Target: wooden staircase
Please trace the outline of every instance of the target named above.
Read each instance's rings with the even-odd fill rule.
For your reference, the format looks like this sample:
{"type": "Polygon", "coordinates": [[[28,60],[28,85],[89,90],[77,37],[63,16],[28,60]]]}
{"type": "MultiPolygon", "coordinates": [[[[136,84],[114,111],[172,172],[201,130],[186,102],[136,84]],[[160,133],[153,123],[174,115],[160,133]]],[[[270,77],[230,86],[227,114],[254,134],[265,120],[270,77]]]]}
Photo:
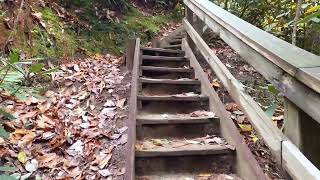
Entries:
{"type": "MultiPolygon", "coordinates": [[[[130,134],[134,136],[129,144],[129,151],[134,149],[134,158],[129,160],[127,167],[126,179],[182,179],[208,179],[219,178],[227,174],[235,179],[242,176],[241,170],[239,170],[239,159],[237,156],[237,143],[229,144],[224,138],[224,134],[220,124],[221,120],[213,110],[208,95],[202,93],[202,82],[195,77],[195,70],[190,65],[190,59],[186,57],[185,51],[181,50],[182,46],[182,42],[185,35],[181,33],[172,38],[168,45],[163,48],[139,48],[139,53],[134,57],[139,57],[140,61],[136,64],[137,70],[133,70],[133,88],[137,89],[132,91],[132,101],[136,104],[131,104],[131,110],[135,112],[130,118],[135,122],[131,122],[133,132],[130,134]]],[[[261,179],[265,178],[262,171],[259,167],[255,167],[252,171],[255,177],[261,179]]],[[[244,158],[252,162],[245,162],[253,166],[258,166],[253,157],[246,148],[245,151],[249,157],[244,158]]],[[[239,148],[242,153],[243,144],[239,148]]],[[[236,142],[240,139],[238,134],[236,142]]]]}

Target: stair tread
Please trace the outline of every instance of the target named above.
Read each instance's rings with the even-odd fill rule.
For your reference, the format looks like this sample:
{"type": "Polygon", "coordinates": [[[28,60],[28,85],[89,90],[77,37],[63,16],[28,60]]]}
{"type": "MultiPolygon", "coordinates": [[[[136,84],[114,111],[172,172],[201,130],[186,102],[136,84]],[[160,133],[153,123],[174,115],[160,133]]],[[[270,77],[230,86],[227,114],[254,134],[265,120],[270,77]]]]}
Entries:
{"type": "Polygon", "coordinates": [[[144,60],[155,60],[162,61],[166,60],[175,61],[187,61],[187,58],[183,57],[178,57],[162,56],[155,56],[147,55],[143,55],[142,58],[144,60]]]}
{"type": "Polygon", "coordinates": [[[209,99],[208,96],[195,94],[191,96],[187,96],[182,94],[180,95],[138,95],[138,99],[140,100],[151,101],[205,101],[209,99]]]}
{"type": "Polygon", "coordinates": [[[141,66],[142,71],[143,70],[150,71],[155,71],[170,72],[193,72],[194,70],[190,68],[177,68],[165,67],[149,66],[141,66]]]}
{"type": "Polygon", "coordinates": [[[148,139],[150,140],[142,140],[136,142],[136,157],[157,157],[180,156],[184,156],[205,155],[228,154],[233,152],[233,150],[229,149],[233,147],[231,146],[216,144],[201,144],[200,145],[200,141],[192,140],[187,141],[186,139],[165,140],[164,142],[169,144],[166,144],[154,145],[157,144],[151,141],[155,141],[158,143],[162,143],[162,140],[156,139],[152,140],[148,139]]]}
{"type": "Polygon", "coordinates": [[[139,78],[139,82],[144,83],[155,83],[172,84],[181,84],[198,85],[202,83],[198,80],[189,79],[185,78],[176,80],[172,79],[159,79],[145,78],[141,77],[143,78],[139,78]]]}
{"type": "Polygon", "coordinates": [[[180,50],[175,50],[160,48],[156,48],[142,47],[141,50],[148,51],[153,51],[157,52],[170,53],[182,54],[185,53],[184,51],[180,50]]]}
{"type": "Polygon", "coordinates": [[[165,48],[168,47],[181,47],[183,45],[179,44],[173,44],[165,46],[165,48]]]}
{"type": "Polygon", "coordinates": [[[214,112],[212,115],[202,116],[198,116],[194,117],[189,114],[171,114],[173,115],[167,114],[155,114],[141,115],[137,115],[137,120],[139,123],[140,124],[148,124],[150,125],[155,124],[153,125],[160,124],[198,124],[209,123],[214,120],[219,120],[219,117],[215,116],[214,112]]]}

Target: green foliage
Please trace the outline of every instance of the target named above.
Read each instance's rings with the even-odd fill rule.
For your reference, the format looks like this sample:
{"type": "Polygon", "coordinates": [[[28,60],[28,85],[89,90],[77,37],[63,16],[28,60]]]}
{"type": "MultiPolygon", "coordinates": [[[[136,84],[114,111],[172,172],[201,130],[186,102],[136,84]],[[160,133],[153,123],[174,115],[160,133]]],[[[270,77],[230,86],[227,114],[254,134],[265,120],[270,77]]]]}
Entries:
{"type": "Polygon", "coordinates": [[[9,113],[4,110],[5,109],[0,108],[0,115],[1,115],[7,119],[8,119],[12,120],[16,118],[15,117],[9,113]]]}
{"type": "MultiPolygon", "coordinates": [[[[90,20],[93,25],[91,31],[81,31],[79,40],[82,47],[93,53],[99,53],[104,52],[111,53],[119,55],[124,51],[127,42],[129,38],[133,38],[140,37],[143,43],[150,41],[159,31],[160,27],[164,25],[172,20],[171,14],[168,16],[163,15],[149,16],[144,16],[139,10],[135,8],[130,6],[127,13],[123,17],[123,19],[119,22],[116,21],[108,22],[97,21],[97,19],[95,16],[91,16],[92,20],[90,20]]],[[[89,16],[85,16],[88,18],[89,16]]]]}
{"type": "MultiPolygon", "coordinates": [[[[297,5],[296,1],[285,0],[277,1],[253,0],[245,0],[241,1],[237,0],[212,0],[212,1],[234,14],[254,25],[271,33],[280,38],[290,42],[292,41],[293,21],[296,14],[297,5]]],[[[320,40],[319,36],[320,32],[320,7],[318,2],[313,0],[307,0],[303,2],[301,12],[301,16],[299,20],[297,36],[297,46],[316,54],[320,54],[320,40]]]]}
{"type": "Polygon", "coordinates": [[[16,170],[16,168],[15,167],[7,166],[0,166],[0,171],[5,172],[12,172],[16,170]]]}
{"type": "Polygon", "coordinates": [[[17,180],[17,179],[11,176],[5,175],[0,175],[0,180],[17,180]]]}
{"type": "Polygon", "coordinates": [[[27,87],[33,84],[32,83],[35,78],[50,78],[48,75],[52,73],[57,69],[48,69],[44,68],[44,64],[38,61],[46,60],[41,58],[35,59],[29,59],[21,61],[18,53],[14,50],[9,56],[9,57],[4,59],[0,59],[0,62],[4,65],[0,69],[0,88],[16,96],[20,99],[25,100],[28,94],[34,94],[40,91],[33,88],[27,87]]]}
{"type": "Polygon", "coordinates": [[[9,133],[5,130],[1,124],[0,125],[0,137],[7,138],[5,139],[9,138],[10,134],[11,133],[9,133]]]}

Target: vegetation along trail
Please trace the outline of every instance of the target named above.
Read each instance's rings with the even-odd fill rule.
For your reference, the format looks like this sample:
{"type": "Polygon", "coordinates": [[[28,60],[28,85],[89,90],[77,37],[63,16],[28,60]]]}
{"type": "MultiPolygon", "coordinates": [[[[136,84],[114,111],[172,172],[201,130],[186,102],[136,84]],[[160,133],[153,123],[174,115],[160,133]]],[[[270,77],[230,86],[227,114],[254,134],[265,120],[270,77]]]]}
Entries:
{"type": "MultiPolygon", "coordinates": [[[[253,66],[227,42],[222,33],[217,33],[207,25],[201,26],[200,18],[190,14],[191,10],[186,3],[194,0],[9,0],[0,0],[0,180],[31,179],[41,180],[68,179],[94,179],[120,180],[133,178],[142,180],[157,179],[199,180],[224,179],[290,179],[290,173],[280,161],[254,124],[250,115],[229,89],[224,80],[207,60],[213,54],[222,62],[215,68],[225,66],[224,71],[235,77],[231,83],[243,83],[244,90],[257,105],[274,126],[273,132],[284,132],[286,124],[286,110],[288,106],[286,94],[262,74],[259,69],[253,66]],[[194,23],[195,30],[187,29],[186,21],[194,23]],[[194,41],[198,37],[189,32],[198,32],[203,40],[194,41]],[[203,51],[209,51],[209,56],[203,56],[203,51]]],[[[201,2],[212,3],[270,34],[319,57],[320,53],[320,5],[318,1],[310,0],[301,1],[229,0],[200,0],[191,7],[200,6],[201,2]]],[[[307,92],[311,91],[315,86],[311,86],[307,92]]]]}

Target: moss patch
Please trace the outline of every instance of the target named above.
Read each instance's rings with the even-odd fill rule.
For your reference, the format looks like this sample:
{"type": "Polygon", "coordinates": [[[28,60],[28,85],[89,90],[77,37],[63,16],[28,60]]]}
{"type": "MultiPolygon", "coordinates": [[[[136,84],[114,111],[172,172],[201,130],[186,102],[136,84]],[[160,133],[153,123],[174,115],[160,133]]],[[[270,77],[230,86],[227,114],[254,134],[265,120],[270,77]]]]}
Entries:
{"type": "MultiPolygon", "coordinates": [[[[81,37],[79,41],[82,46],[89,51],[97,53],[106,53],[119,54],[123,53],[127,42],[129,38],[135,38],[140,37],[143,43],[145,43],[149,41],[159,33],[160,27],[173,20],[171,15],[166,16],[162,15],[156,16],[145,16],[137,9],[133,7],[130,7],[128,13],[124,15],[120,22],[104,22],[93,20],[93,28],[89,31],[84,31],[81,33],[81,37]]],[[[85,17],[90,17],[89,15],[85,17]]]]}

